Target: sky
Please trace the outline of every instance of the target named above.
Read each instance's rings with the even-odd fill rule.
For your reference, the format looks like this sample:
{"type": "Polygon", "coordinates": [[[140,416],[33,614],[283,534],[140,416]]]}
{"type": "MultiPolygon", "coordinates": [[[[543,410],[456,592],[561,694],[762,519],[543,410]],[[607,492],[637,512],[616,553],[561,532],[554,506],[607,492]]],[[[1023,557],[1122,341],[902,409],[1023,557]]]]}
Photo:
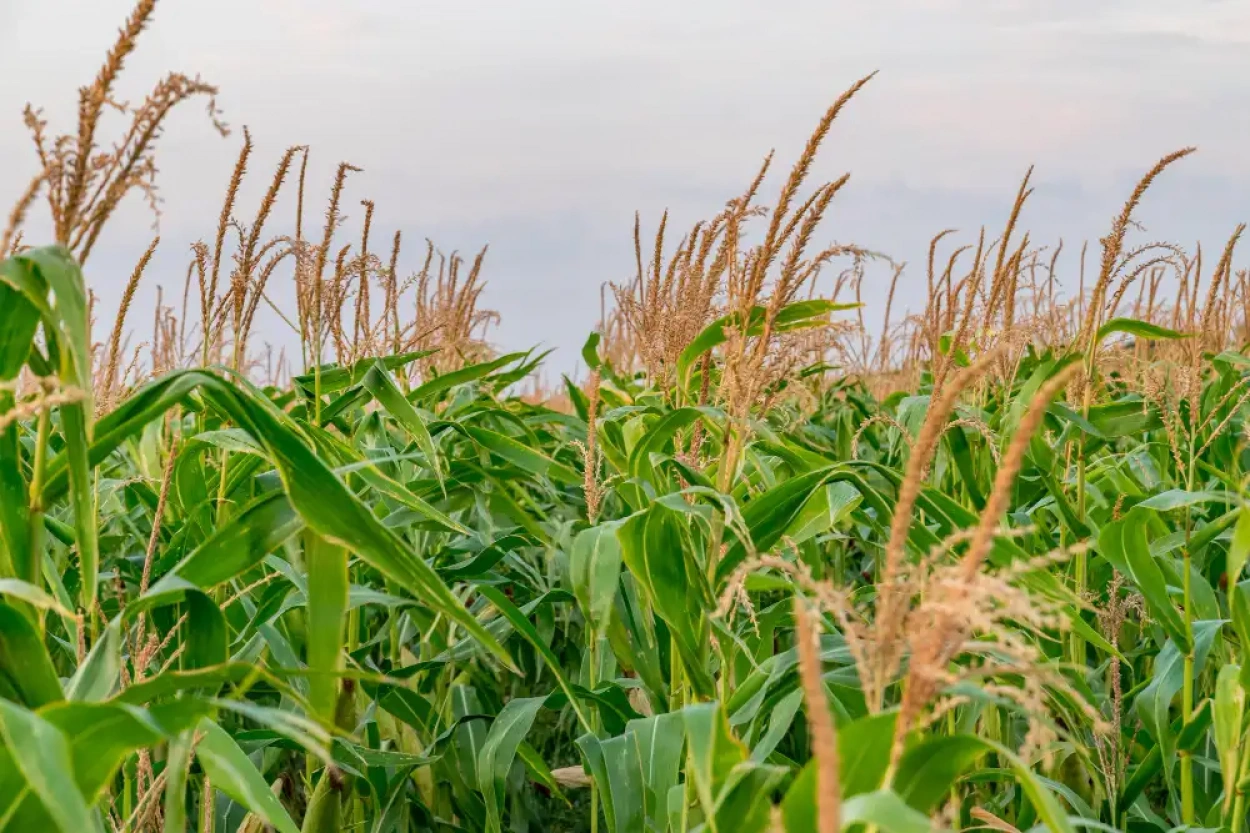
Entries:
{"type": "MultiPolygon", "coordinates": [[[[1033,164],[1035,192],[1021,221],[1039,244],[1067,243],[1060,273],[1074,286],[1080,240],[1098,241],[1138,177],[1166,152],[1194,144],[1200,150],[1164,174],[1139,213],[1147,238],[1219,247],[1239,221],[1250,219],[1250,107],[1250,4],[1237,0],[935,0],[630,0],[163,0],[118,85],[121,98],[140,99],[166,71],[198,74],[220,88],[219,105],[235,131],[223,140],[193,102],[170,118],[159,150],[162,241],[135,306],[136,322],[151,306],[157,286],[180,293],[191,242],[211,236],[246,124],[255,142],[250,175],[239,195],[239,215],[250,217],[282,152],[290,144],[310,144],[309,212],[321,215],[337,163],[347,160],[364,169],[349,180],[343,203],[355,236],[363,198],[376,202],[375,241],[401,229],[409,243],[400,269],[418,269],[426,236],[446,251],[473,252],[487,242],[485,303],[503,315],[491,339],[502,349],[556,347],[552,372],[574,369],[580,344],[598,319],[601,284],[631,278],[633,212],[652,230],[666,208],[676,229],[713,214],[747,184],[770,148],[778,152],[766,204],[823,111],[857,77],[880,72],[839,116],[813,172],[812,183],[851,173],[818,235],[820,243],[856,243],[908,262],[898,298],[920,302],[928,240],[942,228],[958,228],[952,247],[1001,229],[1023,173],[1033,164]]],[[[33,150],[20,118],[26,101],[42,106],[54,130],[72,130],[77,88],[91,79],[132,4],[126,0],[0,0],[0,194],[18,195],[35,170],[33,150]]],[[[115,218],[87,266],[87,282],[100,298],[99,321],[110,321],[121,289],[153,234],[151,214],[134,197],[115,218]]],[[[870,319],[884,307],[885,275],[865,291],[870,319]]],[[[275,318],[259,336],[290,344],[275,318]]],[[[48,232],[40,213],[28,225],[29,242],[48,232]]],[[[294,208],[289,199],[276,209],[287,221],[294,208]]]]}

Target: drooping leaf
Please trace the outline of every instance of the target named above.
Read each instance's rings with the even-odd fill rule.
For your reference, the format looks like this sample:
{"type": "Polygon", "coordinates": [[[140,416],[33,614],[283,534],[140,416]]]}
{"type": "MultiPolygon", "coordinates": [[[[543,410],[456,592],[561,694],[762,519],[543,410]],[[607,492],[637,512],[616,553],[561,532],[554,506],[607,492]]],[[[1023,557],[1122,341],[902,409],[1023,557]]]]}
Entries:
{"type": "Polygon", "coordinates": [[[410,435],[424,454],[440,485],[444,485],[440,459],[425,421],[404,395],[380,361],[364,375],[362,384],[410,435]]]}
{"type": "Polygon", "coordinates": [[[519,746],[530,729],[545,698],[521,698],[510,700],[492,723],[478,756],[477,767],[487,811],[488,830],[494,833],[501,831],[506,778],[515,758],[519,746]]]}
{"type": "Polygon", "coordinates": [[[22,704],[32,709],[63,699],[63,692],[56,670],[39,634],[28,617],[13,606],[0,602],[0,680],[20,696],[22,704]]]}
{"type": "Polygon", "coordinates": [[[30,789],[39,799],[48,815],[63,833],[94,830],[88,804],[75,781],[69,741],[63,733],[41,716],[16,704],[0,699],[0,734],[9,750],[20,750],[13,759],[30,789]]]}
{"type": "Polygon", "coordinates": [[[1151,613],[1183,651],[1188,650],[1189,638],[1185,625],[1171,600],[1163,574],[1152,556],[1147,537],[1147,521],[1149,517],[1146,510],[1134,507],[1123,519],[1104,526],[1099,538],[1099,551],[1122,573],[1129,577],[1140,591],[1151,613]]]}
{"type": "Polygon", "coordinates": [[[198,730],[202,735],[194,750],[196,756],[215,789],[220,790],[249,811],[255,814],[281,833],[299,833],[299,829],[277,797],[271,792],[269,785],[233,738],[213,721],[206,718],[199,723],[198,730]]]}
{"type": "Polygon", "coordinates": [[[593,631],[598,634],[604,633],[608,625],[617,590],[621,567],[621,551],[617,533],[619,523],[610,522],[582,530],[574,540],[570,558],[570,568],[573,590],[584,615],[593,631]]]}
{"type": "Polygon", "coordinates": [[[1100,343],[1113,333],[1124,333],[1145,340],[1155,340],[1159,339],[1170,340],[1186,338],[1186,335],[1149,322],[1128,318],[1115,318],[1102,325],[1097,332],[1096,341],[1100,343]]]}

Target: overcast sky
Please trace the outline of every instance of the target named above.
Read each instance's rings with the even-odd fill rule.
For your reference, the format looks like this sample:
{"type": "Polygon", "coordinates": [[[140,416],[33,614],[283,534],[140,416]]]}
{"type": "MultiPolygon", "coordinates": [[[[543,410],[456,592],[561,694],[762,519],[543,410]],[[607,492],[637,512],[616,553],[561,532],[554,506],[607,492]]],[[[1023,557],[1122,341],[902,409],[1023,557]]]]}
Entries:
{"type": "MultiPolygon", "coordinates": [[[[310,212],[321,214],[336,163],[345,159],[365,169],[350,180],[343,205],[358,222],[362,197],[376,201],[376,240],[402,229],[410,243],[404,267],[419,268],[418,240],[429,236],[443,249],[473,250],[488,242],[486,302],[504,315],[494,341],[506,349],[543,344],[561,349],[552,368],[565,371],[598,315],[599,285],[631,275],[633,211],[651,228],[667,207],[680,227],[713,213],[747,183],[770,147],[787,169],[826,106],[858,76],[881,71],[844,112],[827,142],[815,176],[852,175],[823,226],[824,242],[855,242],[910,262],[910,285],[921,286],[927,240],[943,227],[958,227],[966,243],[983,224],[999,229],[1023,172],[1034,163],[1036,192],[1022,221],[1038,242],[1098,240],[1137,177],[1165,153],[1189,144],[1200,148],[1161,179],[1140,214],[1153,238],[1220,245],[1237,223],[1250,218],[1250,4],[1239,0],[628,0],[163,0],[119,84],[122,98],[139,99],[166,70],[199,74],[222,89],[219,102],[231,126],[249,125],[256,145],[239,212],[249,217],[284,147],[311,144],[310,212]]],[[[90,80],[132,4],[127,0],[0,0],[0,194],[17,195],[35,169],[20,110],[27,100],[44,107],[55,129],[71,130],[76,88],[90,80]]],[[[222,140],[193,102],[170,120],[161,148],[162,244],[144,287],[180,291],[190,242],[210,237],[242,132],[222,140]]],[[[102,298],[102,321],[151,236],[150,217],[137,199],[116,219],[88,266],[88,283],[102,298]]]]}

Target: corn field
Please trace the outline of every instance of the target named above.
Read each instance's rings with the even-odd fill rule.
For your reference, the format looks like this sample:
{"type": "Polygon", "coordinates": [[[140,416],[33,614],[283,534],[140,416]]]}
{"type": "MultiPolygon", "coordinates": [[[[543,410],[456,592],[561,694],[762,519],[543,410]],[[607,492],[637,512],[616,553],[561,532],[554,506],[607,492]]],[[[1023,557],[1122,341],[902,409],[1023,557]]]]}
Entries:
{"type": "Polygon", "coordinates": [[[401,276],[402,236],[371,242],[375,206],[365,199],[357,231],[343,227],[353,165],[339,165],[323,218],[311,219],[306,146],[288,149],[251,220],[236,199],[253,154],[247,133],[213,234],[191,247],[181,304],[161,302],[138,347],[127,312],[159,240],[138,261],[110,331],[97,342],[89,256],[112,212],[128,194],[153,195],[160,124],[172,109],[201,98],[223,132],[207,81],[171,74],[135,107],[114,102],[111,89],[156,3],[141,0],[79,103],[77,125],[58,137],[36,109],[26,111],[41,169],[8,216],[0,268],[0,830],[240,833],[591,831],[595,833],[924,833],[928,831],[1250,831],[1250,599],[1247,473],[1250,468],[1250,274],[1235,267],[1239,225],[1216,257],[1140,237],[1132,214],[1187,148],[1150,167],[1097,244],[1080,249],[1080,274],[1060,276],[1060,246],[1040,247],[1026,233],[1029,175],[1003,225],[969,239],[945,230],[931,241],[923,304],[894,308],[903,267],[853,244],[822,245],[822,217],[849,177],[812,185],[811,160],[872,77],[858,80],[826,111],[768,207],[760,202],[773,157],[720,212],[682,233],[635,224],[634,279],[604,286],[604,314],[582,348],[583,374],[550,388],[539,382],[544,353],[496,351],[489,335],[499,316],[482,305],[486,250],[469,261],[426,245],[410,278],[401,276]],[[256,348],[253,323],[262,308],[289,324],[291,355],[256,348]],[[266,233],[279,192],[297,192],[293,232],[266,233]],[[28,214],[46,202],[54,239],[35,245],[21,234],[28,214]],[[860,290],[873,279],[890,282],[886,308],[867,311],[860,290]],[[116,142],[98,135],[106,106],[132,119],[116,142]],[[293,309],[272,300],[277,281],[293,285],[293,309]]]}

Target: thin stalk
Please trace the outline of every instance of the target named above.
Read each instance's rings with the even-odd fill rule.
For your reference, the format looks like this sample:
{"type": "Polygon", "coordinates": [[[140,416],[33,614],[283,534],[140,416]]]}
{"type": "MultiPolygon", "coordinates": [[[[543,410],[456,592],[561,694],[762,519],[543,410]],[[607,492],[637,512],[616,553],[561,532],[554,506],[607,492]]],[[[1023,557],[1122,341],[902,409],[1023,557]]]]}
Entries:
{"type": "Polygon", "coordinates": [[[314,366],[314,425],[321,426],[321,409],[322,405],[321,392],[321,371],[320,362],[314,366]]]}
{"type": "Polygon", "coordinates": [[[309,350],[312,355],[314,382],[314,425],[321,426],[321,400],[322,390],[321,369],[323,348],[322,275],[319,273],[313,276],[313,305],[314,327],[313,344],[309,350]]]}
{"type": "MultiPolygon", "coordinates": [[[[360,632],[360,617],[361,607],[358,606],[349,608],[347,619],[347,649],[349,653],[354,652],[359,649],[361,645],[360,632]]],[[[349,592],[351,584],[351,567],[349,563],[347,574],[349,592]]]]}
{"type": "MultiPolygon", "coordinates": [[[[225,522],[226,497],[227,485],[227,467],[229,452],[223,448],[220,453],[219,476],[215,507],[215,522],[219,529],[225,522]]],[[[226,600],[229,587],[225,584],[219,584],[212,592],[213,599],[218,605],[222,605],[226,600]]]]}
{"type": "MultiPolygon", "coordinates": [[[[1096,341],[1091,335],[1084,359],[1084,377],[1082,397],[1082,415],[1087,421],[1092,403],[1093,375],[1095,369],[1096,341]]],[[[1086,518],[1087,496],[1087,475],[1084,442],[1078,438],[1077,461],[1077,517],[1082,519],[1086,518]]],[[[1074,577],[1078,599],[1083,599],[1087,590],[1088,572],[1088,558],[1086,552],[1082,549],[1074,557],[1074,577]]],[[[1070,636],[1071,661],[1079,667],[1085,667],[1086,647],[1084,638],[1074,631],[1070,636]]]]}
{"type": "Polygon", "coordinates": [[[202,790],[202,809],[200,829],[201,833],[214,833],[214,793],[210,778],[206,774],[203,779],[202,790]]]}
{"type": "Polygon", "coordinates": [[[674,712],[680,710],[683,704],[683,673],[677,643],[675,636],[670,636],[670,676],[669,711],[674,712]]]}
{"type": "Polygon", "coordinates": [[[725,639],[718,642],[718,651],[720,659],[721,671],[719,683],[720,691],[720,699],[722,703],[727,703],[732,695],[734,680],[733,668],[732,664],[735,660],[734,651],[734,644],[732,640],[725,639]]]}
{"type": "MultiPolygon", "coordinates": [[[[716,555],[720,552],[724,534],[724,516],[719,512],[714,512],[711,522],[711,533],[707,556],[707,579],[710,587],[715,587],[715,576],[717,560],[716,555]]],[[[730,700],[732,681],[733,641],[728,639],[719,641],[718,647],[721,663],[721,671],[719,683],[721,703],[726,703],[730,700]]]]}
{"type": "MultiPolygon", "coordinates": [[[[46,468],[50,426],[50,417],[47,409],[42,409],[38,415],[32,476],[29,494],[29,548],[28,573],[23,579],[37,587],[42,587],[41,577],[44,543],[44,508],[42,495],[46,468]]],[[[38,628],[42,634],[44,618],[41,612],[36,611],[35,619],[38,628]]]]}
{"type": "MultiPolygon", "coordinates": [[[[737,464],[740,442],[738,433],[727,422],[726,433],[722,455],[719,462],[717,477],[717,490],[726,495],[730,490],[737,464]]],[[[706,573],[709,586],[715,588],[715,577],[724,538],[725,519],[721,512],[715,510],[712,517],[709,544],[706,555],[706,573]]],[[[721,661],[720,696],[721,702],[728,703],[732,681],[732,657],[730,640],[722,640],[719,649],[721,661]]]]}
{"type": "MultiPolygon", "coordinates": [[[[690,810],[695,804],[697,797],[693,778],[686,777],[685,782],[684,799],[682,807],[680,833],[688,833],[690,829],[690,810]]],[[[694,756],[687,742],[687,772],[693,772],[695,764],[694,756]]]]}
{"type": "Polygon", "coordinates": [[[134,770],[129,766],[124,765],[122,768],[123,782],[122,793],[122,809],[121,814],[123,818],[130,818],[133,811],[133,799],[135,790],[134,775],[134,770]]]}
{"type": "Polygon", "coordinates": [[[1238,782],[1236,788],[1236,792],[1232,807],[1232,812],[1228,819],[1229,828],[1235,833],[1239,833],[1245,826],[1247,816],[1246,797],[1248,788],[1247,784],[1250,780],[1250,735],[1243,739],[1243,750],[1238,773],[1238,782]],[[1239,826],[1236,827],[1231,826],[1234,822],[1239,826]]]}
{"type": "MultiPolygon", "coordinates": [[[[1088,578],[1088,557],[1085,549],[1079,548],[1074,558],[1074,577],[1078,599],[1084,599],[1087,592],[1088,578]]],[[[1074,631],[1071,635],[1072,662],[1079,667],[1084,667],[1086,658],[1086,646],[1084,638],[1078,633],[1074,631]]],[[[1079,480],[1081,487],[1078,505],[1078,517],[1084,518],[1085,487],[1085,463],[1083,455],[1078,462],[1079,480]]]]}
{"type": "MultiPolygon", "coordinates": [[[[946,726],[947,732],[950,737],[954,737],[957,733],[957,729],[956,718],[954,708],[946,713],[946,726]]],[[[950,786],[948,799],[952,806],[958,806],[959,802],[958,781],[952,780],[950,786]]]]}
{"type": "MultiPolygon", "coordinates": [[[[598,635],[592,631],[589,649],[589,672],[588,676],[589,688],[593,691],[597,684],[599,653],[599,642],[598,635]]],[[[598,833],[599,821],[599,785],[593,779],[591,783],[590,808],[590,825],[591,833],[598,833]]],[[[592,730],[597,733],[600,727],[600,719],[597,709],[590,717],[592,730]]]]}
{"type": "MultiPolygon", "coordinates": [[[[393,669],[402,666],[402,654],[400,614],[396,613],[388,618],[389,640],[389,650],[393,669]]],[[[388,592],[397,594],[394,584],[389,579],[384,582],[388,592]]]]}
{"type": "MultiPolygon", "coordinates": [[[[50,416],[48,410],[42,409],[38,415],[30,493],[30,501],[32,533],[37,529],[42,529],[42,516],[44,509],[42,501],[50,428],[50,416]]],[[[37,583],[39,574],[36,567],[32,567],[26,580],[37,583]]],[[[34,557],[37,553],[33,547],[31,563],[37,565],[40,561],[34,557]]]]}
{"type": "MultiPolygon", "coordinates": [[[[157,785],[164,781],[165,790],[164,803],[165,831],[185,831],[187,822],[186,815],[186,792],[190,759],[196,740],[190,732],[185,732],[170,742],[166,768],[149,788],[149,796],[155,797],[157,793],[157,785]]],[[[141,817],[133,829],[140,830],[144,828],[141,817]]],[[[142,800],[136,814],[145,806],[142,800]]]]}
{"type": "MultiPolygon", "coordinates": [[[[1191,580],[1191,537],[1192,523],[1189,511],[1185,508],[1185,546],[1183,552],[1183,593],[1184,621],[1189,647],[1184,657],[1183,669],[1182,710],[1183,723],[1188,724],[1194,717],[1194,680],[1195,658],[1191,580]]],[[[1193,761],[1191,753],[1180,749],[1182,822],[1187,825],[1192,825],[1196,822],[1193,761]]],[[[1195,471],[1195,451],[1194,444],[1196,431],[1191,431],[1189,439],[1189,462],[1186,480],[1186,491],[1192,491],[1195,471]]]]}
{"type": "Polygon", "coordinates": [[[216,503],[216,521],[219,526],[225,521],[225,501],[227,485],[227,473],[229,452],[223,448],[220,455],[219,474],[219,479],[216,503]]]}

